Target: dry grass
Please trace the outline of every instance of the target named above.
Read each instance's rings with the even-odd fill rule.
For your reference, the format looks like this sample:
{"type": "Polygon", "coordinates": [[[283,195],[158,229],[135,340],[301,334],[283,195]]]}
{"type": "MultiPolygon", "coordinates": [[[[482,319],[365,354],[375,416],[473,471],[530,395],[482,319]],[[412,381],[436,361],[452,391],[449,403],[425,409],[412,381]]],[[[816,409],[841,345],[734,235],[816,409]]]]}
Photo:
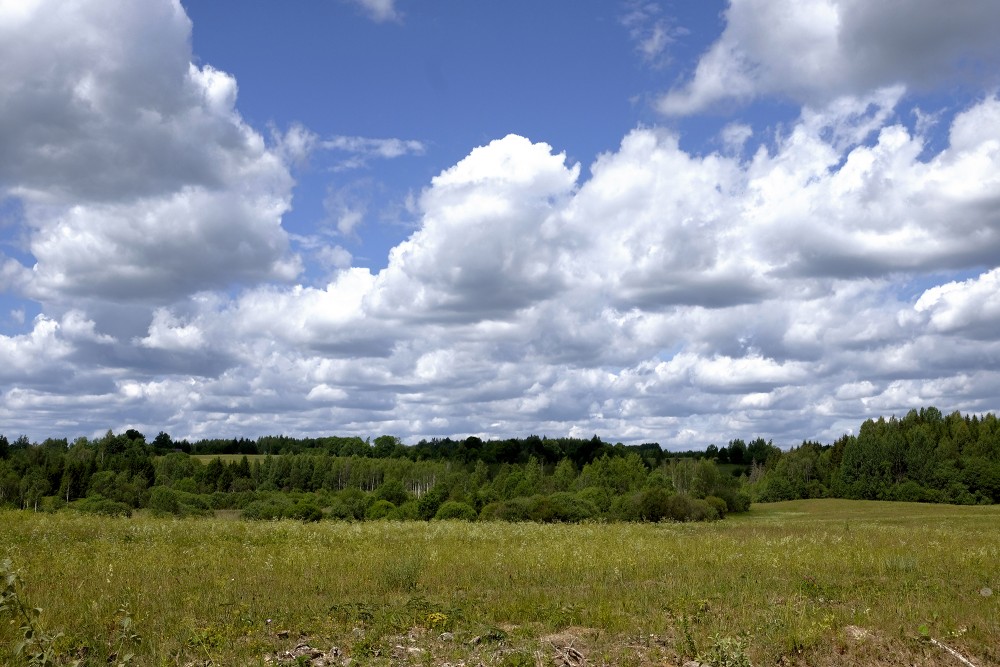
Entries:
{"type": "MultiPolygon", "coordinates": [[[[508,667],[562,664],[577,653],[590,665],[667,665],[720,650],[735,661],[743,654],[756,665],[953,665],[957,660],[921,638],[921,628],[981,666],[1000,663],[1000,507],[961,507],[826,500],[755,506],[750,514],[713,524],[573,525],[422,523],[311,524],[141,518],[114,519],[66,514],[0,513],[0,559],[9,556],[22,571],[30,604],[44,608],[41,623],[66,635],[59,641],[63,651],[103,665],[125,608],[143,640],[136,654],[140,665],[181,665],[210,659],[214,665],[264,664],[265,656],[303,640],[325,651],[335,645],[356,664],[498,664],[508,667]]],[[[15,627],[0,626],[0,664],[13,664],[9,647],[15,627]]]]}

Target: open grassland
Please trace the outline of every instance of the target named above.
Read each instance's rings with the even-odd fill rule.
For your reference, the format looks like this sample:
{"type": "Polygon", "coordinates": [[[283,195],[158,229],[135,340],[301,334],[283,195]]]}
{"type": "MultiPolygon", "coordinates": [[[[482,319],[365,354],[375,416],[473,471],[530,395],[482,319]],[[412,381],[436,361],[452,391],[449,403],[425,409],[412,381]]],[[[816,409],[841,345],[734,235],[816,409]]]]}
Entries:
{"type": "MultiPolygon", "coordinates": [[[[722,664],[892,665],[959,665],[958,659],[920,637],[925,632],[982,666],[1000,664],[1000,508],[825,500],[756,505],[748,515],[708,524],[553,525],[443,522],[257,523],[217,519],[107,518],[69,514],[0,513],[0,560],[9,557],[24,576],[24,600],[42,610],[39,625],[65,634],[55,642],[60,654],[95,666],[134,652],[134,665],[255,665],[303,642],[320,649],[339,664],[494,665],[513,667],[599,665],[675,665],[699,655],[722,664]]],[[[0,664],[12,665],[17,626],[0,623],[0,664]]]]}

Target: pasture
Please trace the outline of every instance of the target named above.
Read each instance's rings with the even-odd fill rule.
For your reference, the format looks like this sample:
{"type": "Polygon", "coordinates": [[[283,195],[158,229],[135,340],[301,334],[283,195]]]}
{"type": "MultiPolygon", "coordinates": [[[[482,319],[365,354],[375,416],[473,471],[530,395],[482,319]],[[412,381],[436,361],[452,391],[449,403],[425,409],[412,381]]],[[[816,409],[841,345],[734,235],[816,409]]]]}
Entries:
{"type": "MultiPolygon", "coordinates": [[[[331,664],[498,665],[509,667],[605,665],[679,665],[698,656],[717,665],[961,665],[931,637],[981,666],[1000,663],[1000,508],[814,499],[754,506],[748,514],[713,523],[551,525],[459,522],[263,523],[227,519],[111,518],[63,513],[0,512],[0,560],[10,559],[25,581],[19,594],[28,606],[42,608],[37,625],[55,638],[53,645],[64,664],[213,665],[310,664],[308,653],[284,653],[306,643],[331,664]]],[[[0,664],[14,665],[18,625],[0,618],[0,664]]]]}

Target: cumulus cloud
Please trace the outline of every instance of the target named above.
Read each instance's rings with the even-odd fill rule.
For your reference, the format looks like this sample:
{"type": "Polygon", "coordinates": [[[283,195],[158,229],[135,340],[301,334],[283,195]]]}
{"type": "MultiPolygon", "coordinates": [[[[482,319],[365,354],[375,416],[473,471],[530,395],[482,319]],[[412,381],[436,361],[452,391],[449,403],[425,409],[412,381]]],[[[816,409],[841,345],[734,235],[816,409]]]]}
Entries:
{"type": "Polygon", "coordinates": [[[549,146],[512,135],[481,147],[434,179],[419,199],[420,228],[392,251],[385,270],[342,269],[325,288],[268,286],[247,290],[234,302],[207,298],[182,314],[157,313],[142,344],[180,347],[183,341],[220,340],[236,361],[219,376],[199,379],[186,407],[199,415],[199,429],[251,428],[259,419],[293,433],[335,423],[355,432],[393,431],[409,437],[469,433],[496,435],[539,430],[699,446],[771,425],[766,435],[788,443],[802,437],[834,438],[857,425],[857,414],[908,409],[919,400],[990,410],[990,383],[983,373],[1000,347],[985,331],[995,326],[996,270],[929,289],[914,303],[898,298],[900,276],[934,276],[955,268],[971,270],[987,253],[997,257],[988,206],[996,164],[992,98],[984,100],[954,118],[951,146],[923,160],[921,139],[891,122],[892,93],[808,110],[774,145],[745,160],[718,154],[694,157],[664,130],[637,129],[592,165],[588,179],[549,146]],[[855,143],[874,131],[874,142],[855,143]]]}
{"type": "Polygon", "coordinates": [[[955,281],[931,288],[924,292],[914,305],[915,311],[926,316],[932,329],[944,333],[957,333],[992,341],[1000,327],[1000,269],[993,269],[979,276],[963,281],[955,281]]]}
{"type": "Polygon", "coordinates": [[[456,165],[437,176],[421,198],[422,226],[411,238],[391,250],[388,269],[381,274],[373,302],[380,311],[434,319],[500,318],[559,290],[560,244],[563,240],[556,205],[574,190],[580,166],[566,167],[564,154],[554,156],[547,144],[534,144],[522,137],[512,135],[476,149],[456,165]]]}
{"type": "MultiPolygon", "coordinates": [[[[261,136],[243,122],[235,108],[237,88],[234,77],[210,67],[191,64],[190,23],[178,1],[162,0],[145,3],[65,3],[39,0],[0,16],[0,95],[7,101],[0,112],[0,195],[19,199],[35,265],[24,276],[23,292],[38,299],[53,300],[84,296],[114,300],[149,298],[167,299],[233,283],[292,279],[301,269],[298,258],[290,254],[280,217],[288,210],[293,182],[280,151],[269,150],[261,136]]],[[[303,142],[287,141],[287,152],[303,142]]]]}
{"type": "MultiPolygon", "coordinates": [[[[788,445],[804,437],[830,440],[857,426],[858,416],[934,403],[945,409],[995,410],[1000,243],[1000,99],[984,97],[953,116],[944,146],[928,150],[928,122],[908,130],[895,115],[907,83],[887,75],[861,80],[843,46],[843,19],[830,34],[822,12],[838,12],[847,2],[757,5],[747,0],[731,4],[728,30],[746,30],[744,64],[757,62],[770,47],[754,42],[755,8],[777,22],[780,42],[801,27],[802,66],[819,76],[831,71],[842,95],[816,96],[790,69],[788,89],[810,103],[752,154],[745,152],[751,126],[734,121],[718,135],[719,152],[693,152],[673,130],[640,126],[584,170],[551,145],[513,134],[484,144],[431,180],[414,201],[415,232],[392,249],[382,270],[353,267],[351,252],[329,238],[360,230],[371,190],[335,190],[326,203],[332,229],[291,239],[328,273],[317,285],[291,285],[301,266],[281,225],[293,185],[287,168],[321,149],[366,160],[423,152],[423,143],[344,137],[321,140],[300,125],[273,136],[270,146],[239,118],[233,77],[191,62],[188,21],[175,1],[117,7],[128,30],[101,18],[107,6],[39,2],[0,8],[0,22],[21,51],[0,40],[17,76],[1,71],[0,147],[18,159],[0,164],[3,195],[20,200],[33,267],[0,256],[0,288],[42,298],[44,310],[23,334],[0,336],[0,422],[35,435],[98,433],[124,423],[181,437],[231,437],[267,433],[395,433],[409,440],[440,435],[569,434],[694,447],[759,434],[788,445]],[[81,25],[122,50],[123,58],[104,59],[68,25],[81,25]],[[51,64],[46,75],[27,69],[26,53],[51,64]],[[63,38],[70,54],[38,50],[63,38]],[[137,45],[138,34],[151,41],[149,58],[137,45]]],[[[758,66],[734,70],[725,91],[755,95],[782,77],[758,66]]],[[[890,28],[867,6],[854,10],[881,34],[890,28]]],[[[908,41],[882,49],[901,54],[908,41]]]]}
{"type": "Polygon", "coordinates": [[[690,79],[661,97],[657,108],[667,115],[687,115],[728,100],[745,102],[761,96],[777,94],[807,104],[824,104],[837,96],[861,94],[875,88],[897,85],[925,89],[962,76],[970,83],[996,85],[1000,52],[994,32],[1000,21],[1000,5],[990,0],[970,0],[955,6],[931,0],[897,0],[873,3],[862,0],[731,0],[725,14],[726,26],[721,36],[700,59],[690,79]]]}

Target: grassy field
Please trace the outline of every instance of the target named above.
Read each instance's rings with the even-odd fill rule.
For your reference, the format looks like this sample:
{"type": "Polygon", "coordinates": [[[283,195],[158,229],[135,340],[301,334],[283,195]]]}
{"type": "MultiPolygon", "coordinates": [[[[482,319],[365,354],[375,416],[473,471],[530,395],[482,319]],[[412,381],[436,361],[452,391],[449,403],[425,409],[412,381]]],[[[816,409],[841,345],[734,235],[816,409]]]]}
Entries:
{"type": "MultiPolygon", "coordinates": [[[[720,665],[958,665],[962,663],[926,638],[933,637],[981,666],[1000,665],[1000,507],[965,507],[825,500],[756,505],[748,515],[710,524],[572,525],[425,523],[255,523],[218,519],[114,519],[68,514],[0,513],[0,559],[10,558],[24,577],[24,601],[43,610],[37,622],[48,631],[64,633],[55,643],[60,655],[99,666],[133,653],[132,665],[179,665],[309,664],[307,656],[281,655],[304,643],[323,652],[329,664],[376,665],[500,665],[507,667],[604,665],[677,665],[698,655],[720,665]]],[[[0,621],[0,664],[17,665],[12,653],[17,626],[0,621]]]]}

